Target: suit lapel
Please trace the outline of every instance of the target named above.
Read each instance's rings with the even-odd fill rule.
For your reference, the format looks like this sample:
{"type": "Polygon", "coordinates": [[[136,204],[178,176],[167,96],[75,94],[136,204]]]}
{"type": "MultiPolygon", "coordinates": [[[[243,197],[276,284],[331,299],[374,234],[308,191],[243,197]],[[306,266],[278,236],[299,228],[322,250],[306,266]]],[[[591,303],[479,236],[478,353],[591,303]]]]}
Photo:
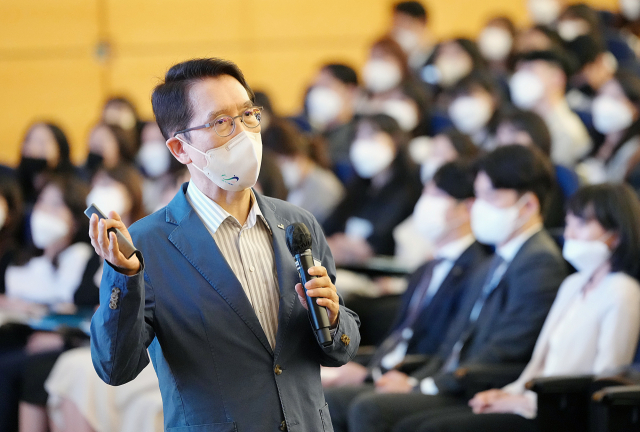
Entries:
{"type": "Polygon", "coordinates": [[[286,334],[288,330],[288,326],[295,304],[299,301],[294,288],[296,283],[300,281],[293,257],[291,255],[286,245],[285,230],[280,227],[285,228],[293,222],[288,220],[278,213],[276,207],[272,203],[268,202],[259,194],[255,193],[258,204],[263,215],[272,231],[272,239],[280,294],[280,298],[278,318],[278,329],[276,337],[276,344],[274,352],[275,358],[277,358],[286,339],[286,334]]]}
{"type": "MultiPolygon", "coordinates": [[[[272,349],[256,315],[239,281],[231,269],[211,235],[186,199],[183,190],[170,205],[168,211],[175,210],[175,206],[186,207],[177,209],[185,216],[179,219],[178,225],[168,238],[188,261],[216,291],[241,318],[267,350],[272,354],[272,349]]],[[[167,220],[170,217],[168,212],[167,220]]]]}

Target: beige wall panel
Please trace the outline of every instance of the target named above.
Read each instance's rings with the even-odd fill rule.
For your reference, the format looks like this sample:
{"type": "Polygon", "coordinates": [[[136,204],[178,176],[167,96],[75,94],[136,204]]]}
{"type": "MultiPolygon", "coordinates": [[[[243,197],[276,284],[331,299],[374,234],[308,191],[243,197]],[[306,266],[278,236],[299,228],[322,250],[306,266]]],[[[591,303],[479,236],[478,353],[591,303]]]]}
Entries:
{"type": "Polygon", "coordinates": [[[97,18],[97,0],[1,0],[0,5],[0,51],[9,50],[9,52],[3,52],[0,58],[10,55],[16,56],[30,54],[50,57],[56,54],[60,56],[60,52],[50,53],[44,52],[49,49],[66,49],[69,53],[71,47],[93,46],[96,42],[98,34],[96,16],[97,18]],[[27,53],[20,53],[15,50],[27,49],[32,51],[27,53]]]}
{"type": "Polygon", "coordinates": [[[68,60],[0,62],[0,80],[3,84],[2,93],[2,102],[0,106],[0,128],[3,144],[0,148],[0,163],[15,164],[19,157],[19,146],[28,125],[35,120],[50,120],[60,124],[68,134],[72,151],[72,158],[76,161],[83,159],[86,151],[85,142],[88,129],[97,117],[102,101],[98,86],[99,78],[99,68],[90,60],[68,60]]]}

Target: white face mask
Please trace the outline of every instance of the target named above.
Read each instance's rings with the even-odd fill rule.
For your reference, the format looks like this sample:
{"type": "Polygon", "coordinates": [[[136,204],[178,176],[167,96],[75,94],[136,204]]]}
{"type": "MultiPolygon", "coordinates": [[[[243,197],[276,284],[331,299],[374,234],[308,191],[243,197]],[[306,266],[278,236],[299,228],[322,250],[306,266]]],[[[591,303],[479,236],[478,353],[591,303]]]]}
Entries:
{"type": "Polygon", "coordinates": [[[478,132],[487,125],[493,113],[491,105],[486,99],[472,96],[460,96],[453,101],[449,107],[448,112],[451,119],[456,128],[461,132],[467,134],[473,134],[478,132]]]}
{"type": "Polygon", "coordinates": [[[384,102],[381,109],[382,113],[386,114],[395,119],[402,130],[407,132],[412,130],[417,126],[419,119],[416,107],[410,103],[406,101],[395,99],[391,99],[384,102]]]}
{"type": "Polygon", "coordinates": [[[420,43],[420,39],[419,35],[409,30],[402,28],[398,28],[393,31],[392,34],[393,39],[400,45],[405,53],[410,54],[418,47],[420,43]]]}
{"type": "Polygon", "coordinates": [[[297,188],[300,184],[302,180],[302,172],[299,166],[295,161],[291,161],[287,160],[280,163],[280,169],[285,185],[289,191],[297,188]]]}
{"type": "Polygon", "coordinates": [[[443,238],[451,229],[450,222],[447,218],[447,213],[451,206],[450,200],[444,197],[427,195],[422,195],[414,208],[413,217],[414,222],[419,233],[428,241],[434,243],[443,238]]]}
{"type": "Polygon", "coordinates": [[[611,258],[611,252],[606,244],[600,240],[593,240],[589,241],[585,240],[566,239],[562,250],[563,256],[577,271],[591,274],[611,258]]]}
{"type": "Polygon", "coordinates": [[[323,129],[337,118],[342,110],[343,106],[343,100],[337,92],[327,87],[315,87],[309,91],[307,98],[307,104],[309,119],[314,128],[323,129]]]}
{"type": "Polygon", "coordinates": [[[478,47],[484,58],[490,61],[502,61],[510,54],[513,43],[513,38],[510,32],[503,28],[490,26],[485,28],[481,33],[478,39],[478,47]]]}
{"type": "Polygon", "coordinates": [[[444,87],[451,87],[471,72],[472,65],[463,60],[456,58],[452,58],[445,56],[441,56],[436,59],[435,64],[439,74],[438,83],[444,87]]]}
{"type": "Polygon", "coordinates": [[[392,89],[398,86],[402,79],[402,73],[399,67],[395,64],[384,60],[376,59],[370,59],[365,65],[363,71],[363,78],[367,89],[374,93],[381,93],[392,89]]]}
{"type": "Polygon", "coordinates": [[[569,42],[575,40],[577,37],[588,34],[589,29],[585,22],[581,20],[568,19],[562,21],[558,23],[557,29],[558,33],[563,40],[569,42]]]}
{"type": "Polygon", "coordinates": [[[605,135],[625,130],[633,123],[633,113],[628,106],[616,99],[610,96],[603,95],[595,98],[592,105],[592,114],[594,126],[597,131],[605,135]]]}
{"type": "Polygon", "coordinates": [[[31,223],[31,232],[34,245],[40,249],[44,249],[64,238],[69,234],[70,228],[66,221],[59,217],[40,210],[34,210],[31,216],[30,225],[31,223]]]}
{"type": "Polygon", "coordinates": [[[627,20],[632,21],[636,21],[640,16],[640,0],[619,0],[620,12],[627,20]]]}
{"type": "Polygon", "coordinates": [[[193,164],[193,166],[204,174],[215,184],[222,189],[229,191],[241,191],[254,186],[257,181],[260,169],[262,157],[262,143],[260,133],[242,131],[225,144],[219,147],[203,152],[179,138],[184,143],[205,156],[207,164],[203,169],[193,164]]]}
{"type": "Polygon", "coordinates": [[[128,202],[127,198],[120,188],[113,186],[95,186],[88,195],[86,202],[88,207],[93,203],[108,216],[110,211],[115,211],[121,216],[129,210],[127,207],[128,202]]]}
{"type": "Polygon", "coordinates": [[[423,162],[420,167],[420,177],[423,185],[430,181],[441,166],[445,163],[439,159],[429,158],[423,162]]]}
{"type": "Polygon", "coordinates": [[[426,161],[429,157],[433,145],[431,137],[426,136],[418,136],[410,141],[408,145],[408,151],[409,155],[414,162],[419,165],[426,161]]]}
{"type": "Polygon", "coordinates": [[[159,140],[157,141],[150,141],[143,143],[137,156],[138,162],[148,176],[152,178],[158,177],[165,173],[169,170],[171,162],[171,155],[164,142],[159,140]]]}
{"type": "Polygon", "coordinates": [[[556,21],[561,11],[560,3],[556,0],[528,0],[527,5],[533,21],[534,23],[548,26],[556,21]]]}
{"type": "Polygon", "coordinates": [[[471,225],[473,233],[479,242],[491,245],[498,245],[504,243],[520,226],[519,224],[520,200],[512,206],[507,208],[501,208],[493,205],[482,199],[476,199],[471,210],[471,225]]]}
{"type": "Polygon", "coordinates": [[[523,70],[515,73],[509,81],[509,87],[513,103],[519,108],[526,110],[531,109],[544,95],[544,84],[534,72],[523,70]]]}
{"type": "Polygon", "coordinates": [[[393,143],[387,143],[382,140],[387,138],[379,135],[375,138],[371,139],[359,139],[353,142],[350,151],[350,158],[355,170],[360,177],[368,179],[373,177],[389,167],[395,158],[395,154],[393,150],[393,143]]]}

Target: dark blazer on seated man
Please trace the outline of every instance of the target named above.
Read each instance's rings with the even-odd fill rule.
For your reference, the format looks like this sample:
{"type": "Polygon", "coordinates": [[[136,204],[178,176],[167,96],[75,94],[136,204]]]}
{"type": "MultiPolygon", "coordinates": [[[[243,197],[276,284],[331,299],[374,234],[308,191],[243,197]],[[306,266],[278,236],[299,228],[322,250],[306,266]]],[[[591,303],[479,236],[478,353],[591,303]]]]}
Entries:
{"type": "Polygon", "coordinates": [[[560,285],[568,274],[566,265],[556,244],[546,230],[542,229],[526,240],[508,264],[499,282],[485,300],[474,324],[470,318],[482,295],[482,291],[491,275],[493,259],[486,262],[483,271],[478,272],[476,279],[468,289],[459,311],[437,355],[430,363],[412,375],[419,380],[432,376],[440,394],[458,393],[461,389],[452,372],[457,366],[492,363],[528,363],[539,333],[560,285]],[[454,360],[459,349],[459,358],[454,360]],[[455,364],[447,365],[447,360],[455,364]]]}
{"type": "MultiPolygon", "coordinates": [[[[486,247],[474,241],[459,257],[454,263],[431,300],[418,314],[412,329],[413,334],[408,342],[406,355],[418,354],[432,355],[437,353],[447,334],[448,330],[457,314],[465,291],[475,270],[486,260],[489,255],[486,247]]],[[[391,334],[402,329],[404,320],[407,316],[412,299],[416,291],[424,281],[424,277],[429,277],[432,261],[429,261],[421,266],[410,276],[407,289],[401,298],[400,306],[390,333],[391,334]]]]}
{"type": "Polygon", "coordinates": [[[333,431],[320,380],[320,365],[339,366],[352,359],[359,345],[359,322],[356,315],[341,303],[338,326],[330,346],[322,349],[312,331],[306,311],[301,304],[294,288],[299,279],[294,261],[285,243],[285,227],[294,222],[304,222],[313,235],[313,253],[335,282],[335,266],[321,229],[311,214],[285,202],[255,194],[255,199],[271,233],[280,295],[275,346],[271,345],[245,292],[207,229],[187,198],[186,183],[168,206],[132,225],[130,232],[134,243],[144,257],[143,269],[133,276],[125,276],[106,264],[100,290],[100,305],[91,322],[92,359],[97,372],[107,384],[120,385],[133,379],[151,360],[158,375],[167,430],[177,432],[277,431],[324,432],[333,431]]]}

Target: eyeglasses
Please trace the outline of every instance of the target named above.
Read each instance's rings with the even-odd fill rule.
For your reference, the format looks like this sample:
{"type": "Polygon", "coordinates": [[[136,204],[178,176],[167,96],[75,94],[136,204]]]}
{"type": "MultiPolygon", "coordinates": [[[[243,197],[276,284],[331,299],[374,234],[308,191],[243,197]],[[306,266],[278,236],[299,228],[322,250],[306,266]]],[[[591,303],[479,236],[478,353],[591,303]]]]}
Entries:
{"type": "Polygon", "coordinates": [[[240,121],[247,127],[252,129],[258,127],[260,124],[263,107],[251,107],[249,108],[245,108],[242,114],[234,117],[227,115],[222,115],[213,120],[212,122],[202,125],[175,132],[174,137],[180,134],[195,130],[209,128],[213,128],[217,135],[221,137],[226,137],[230,135],[235,131],[236,125],[235,119],[240,118],[240,121]]]}

